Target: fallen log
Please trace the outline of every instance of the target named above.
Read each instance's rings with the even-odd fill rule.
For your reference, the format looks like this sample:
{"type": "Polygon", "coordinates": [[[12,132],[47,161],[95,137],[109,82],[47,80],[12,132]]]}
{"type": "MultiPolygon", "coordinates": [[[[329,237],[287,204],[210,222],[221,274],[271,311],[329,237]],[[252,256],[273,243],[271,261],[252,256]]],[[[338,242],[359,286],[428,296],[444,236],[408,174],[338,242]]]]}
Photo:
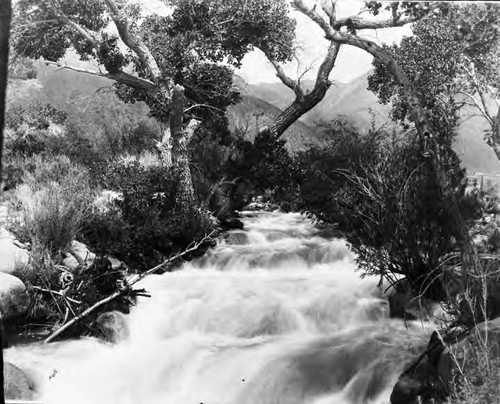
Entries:
{"type": "MultiPolygon", "coordinates": [[[[199,241],[193,244],[181,253],[167,259],[160,264],[150,269],[143,273],[139,274],[133,279],[129,281],[118,290],[109,296],[99,301],[87,309],[64,324],[42,342],[49,343],[56,338],[73,325],[77,323],[100,307],[108,303],[121,296],[128,294],[133,293],[132,287],[146,277],[157,272],[166,266],[194,252],[208,241],[212,240],[212,236],[216,233],[216,229],[199,241]]],[[[137,291],[141,294],[144,295],[143,291],[137,291]]]]}

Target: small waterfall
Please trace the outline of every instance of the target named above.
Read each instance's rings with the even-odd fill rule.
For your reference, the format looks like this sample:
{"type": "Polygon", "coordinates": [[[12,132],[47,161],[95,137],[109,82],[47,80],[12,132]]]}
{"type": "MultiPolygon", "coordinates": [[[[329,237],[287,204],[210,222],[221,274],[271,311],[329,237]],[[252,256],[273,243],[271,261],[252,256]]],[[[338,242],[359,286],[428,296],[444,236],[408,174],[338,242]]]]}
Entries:
{"type": "Polygon", "coordinates": [[[390,392],[406,362],[423,347],[430,332],[419,323],[408,323],[388,318],[388,306],[374,279],[359,277],[351,254],[342,240],[324,238],[316,227],[298,213],[253,213],[244,219],[246,230],[229,232],[211,252],[175,272],[147,277],[141,284],[153,297],[142,299],[127,317],[128,338],[115,346],[90,338],[44,345],[36,344],[14,347],[6,351],[6,359],[29,372],[38,384],[41,400],[48,404],[334,404],[387,403],[390,392]]]}

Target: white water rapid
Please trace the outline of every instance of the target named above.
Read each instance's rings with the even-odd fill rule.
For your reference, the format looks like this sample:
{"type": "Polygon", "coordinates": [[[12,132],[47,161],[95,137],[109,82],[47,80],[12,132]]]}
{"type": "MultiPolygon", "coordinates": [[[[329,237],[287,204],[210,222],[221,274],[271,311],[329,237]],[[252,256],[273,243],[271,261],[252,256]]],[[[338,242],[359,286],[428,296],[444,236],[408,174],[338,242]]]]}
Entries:
{"type": "Polygon", "coordinates": [[[244,221],[246,231],[231,231],[228,239],[198,261],[186,264],[178,271],[148,278],[141,284],[153,297],[141,299],[128,317],[129,338],[115,346],[90,338],[46,345],[34,344],[7,349],[6,359],[29,373],[37,384],[41,402],[48,404],[335,404],[388,403],[390,392],[405,362],[424,346],[430,332],[419,323],[408,323],[388,318],[388,307],[374,279],[360,279],[351,255],[343,241],[326,239],[308,220],[297,214],[270,213],[248,214],[244,221]]]}

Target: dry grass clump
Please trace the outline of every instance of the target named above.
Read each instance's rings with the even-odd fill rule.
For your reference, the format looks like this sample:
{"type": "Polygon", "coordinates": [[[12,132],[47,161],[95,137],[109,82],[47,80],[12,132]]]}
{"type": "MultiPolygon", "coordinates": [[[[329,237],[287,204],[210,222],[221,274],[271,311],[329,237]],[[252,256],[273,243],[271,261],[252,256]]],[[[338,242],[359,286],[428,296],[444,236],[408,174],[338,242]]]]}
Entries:
{"type": "Polygon", "coordinates": [[[9,195],[11,214],[8,225],[9,230],[22,242],[31,242],[37,241],[52,251],[64,250],[70,242],[75,239],[90,211],[91,205],[95,197],[95,193],[90,186],[88,172],[84,168],[73,163],[66,157],[58,156],[48,158],[36,157],[32,167],[23,173],[22,182],[9,195]]]}

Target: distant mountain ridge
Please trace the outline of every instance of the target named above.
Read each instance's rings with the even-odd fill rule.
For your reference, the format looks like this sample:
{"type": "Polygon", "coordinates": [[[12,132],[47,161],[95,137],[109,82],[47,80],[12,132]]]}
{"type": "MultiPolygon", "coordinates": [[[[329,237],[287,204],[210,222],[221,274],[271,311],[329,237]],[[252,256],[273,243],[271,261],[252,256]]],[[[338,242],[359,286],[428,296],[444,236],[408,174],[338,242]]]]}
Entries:
{"type": "MultiPolygon", "coordinates": [[[[340,83],[334,82],[321,103],[302,117],[300,121],[301,128],[308,127],[310,131],[304,131],[304,138],[299,139],[304,141],[305,145],[293,145],[289,147],[292,151],[296,148],[303,149],[310,145],[325,143],[325,139],[309,138],[309,135],[318,136],[318,131],[314,129],[315,124],[322,121],[329,121],[340,116],[344,116],[362,130],[370,128],[372,120],[378,125],[390,122],[389,114],[390,106],[380,104],[376,95],[367,89],[370,72],[349,83],[340,83]]],[[[472,174],[481,173],[492,176],[500,174],[500,162],[493,151],[484,140],[484,132],[487,127],[486,122],[481,117],[473,116],[472,111],[466,110],[463,114],[456,138],[455,149],[462,161],[463,166],[472,174]]],[[[247,95],[262,99],[276,108],[283,109],[293,101],[294,95],[292,91],[280,83],[265,83],[261,84],[246,85],[245,90],[247,95]]],[[[312,82],[305,82],[305,88],[312,87],[312,82]]],[[[276,111],[269,112],[270,116],[276,115],[276,111]]],[[[289,133],[284,133],[286,139],[289,133]]]]}
{"type": "MultiPolygon", "coordinates": [[[[293,152],[304,150],[312,146],[326,144],[327,141],[315,127],[316,123],[323,121],[329,121],[342,115],[363,130],[368,130],[374,117],[377,124],[382,124],[390,121],[388,115],[390,107],[379,103],[376,95],[367,90],[368,73],[349,83],[334,82],[322,102],[290,127],[284,135],[289,150],[293,152]]],[[[70,109],[75,101],[84,99],[104,87],[111,87],[112,81],[63,69],[59,70],[39,62],[38,69],[38,80],[32,80],[11,85],[9,92],[9,102],[24,102],[36,98],[70,109]]],[[[247,84],[241,77],[235,76],[235,85],[242,93],[242,102],[227,109],[231,129],[243,131],[248,139],[254,139],[258,128],[268,124],[285,108],[293,101],[294,95],[292,91],[279,82],[273,83],[247,84]]],[[[493,151],[483,139],[487,125],[481,117],[464,118],[459,130],[455,146],[464,166],[471,173],[484,173],[490,175],[500,175],[500,163],[493,151]]],[[[136,105],[137,113],[146,113],[148,107],[136,105]]],[[[304,88],[312,88],[313,81],[303,81],[304,88]]]]}

